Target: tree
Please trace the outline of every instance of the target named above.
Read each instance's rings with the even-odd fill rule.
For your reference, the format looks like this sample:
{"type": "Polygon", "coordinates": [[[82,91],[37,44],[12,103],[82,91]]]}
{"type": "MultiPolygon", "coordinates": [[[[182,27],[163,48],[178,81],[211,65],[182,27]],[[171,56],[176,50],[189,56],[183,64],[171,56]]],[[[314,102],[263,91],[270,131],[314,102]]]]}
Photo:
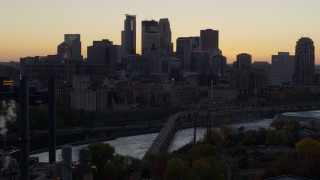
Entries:
{"type": "Polygon", "coordinates": [[[220,128],[220,132],[224,140],[225,141],[229,140],[227,139],[230,138],[233,133],[234,130],[228,125],[227,124],[223,124],[218,128],[220,128]]]}
{"type": "Polygon", "coordinates": [[[115,151],[113,147],[108,144],[97,142],[93,142],[95,143],[91,143],[88,147],[91,152],[92,162],[93,166],[94,164],[100,172],[103,171],[104,166],[109,162],[110,162],[114,159],[114,155],[115,151]]]}
{"type": "Polygon", "coordinates": [[[269,129],[267,130],[266,139],[266,145],[277,145],[281,144],[281,133],[278,131],[273,129],[269,129]]]}
{"type": "Polygon", "coordinates": [[[209,145],[205,144],[206,145],[200,144],[193,146],[188,152],[188,155],[192,161],[195,160],[200,159],[202,157],[216,157],[217,155],[217,150],[213,145],[209,145]]]}
{"type": "Polygon", "coordinates": [[[296,144],[295,143],[295,147],[298,153],[299,153],[305,157],[310,158],[312,158],[319,154],[320,150],[320,142],[315,140],[311,138],[305,138],[301,140],[296,144]]]}
{"type": "Polygon", "coordinates": [[[246,145],[253,145],[255,143],[255,139],[252,134],[253,133],[251,133],[247,131],[247,132],[244,133],[243,140],[243,144],[246,145]]]}
{"type": "Polygon", "coordinates": [[[190,171],[191,173],[191,168],[187,165],[188,164],[181,159],[179,158],[172,158],[174,159],[170,159],[167,163],[167,167],[165,173],[165,179],[168,180],[191,180],[191,176],[190,171]]]}
{"type": "Polygon", "coordinates": [[[197,160],[194,161],[192,165],[192,178],[198,180],[214,179],[221,180],[226,179],[226,173],[227,171],[225,165],[222,161],[215,159],[217,158],[211,157],[207,157],[209,158],[201,158],[197,160]]]}

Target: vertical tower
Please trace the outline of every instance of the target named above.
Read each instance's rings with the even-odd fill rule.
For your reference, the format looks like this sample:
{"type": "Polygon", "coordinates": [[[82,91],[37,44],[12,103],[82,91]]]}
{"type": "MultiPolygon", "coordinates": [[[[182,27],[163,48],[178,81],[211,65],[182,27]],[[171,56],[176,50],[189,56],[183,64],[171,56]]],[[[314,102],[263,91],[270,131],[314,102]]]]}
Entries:
{"type": "Polygon", "coordinates": [[[219,48],[219,31],[217,30],[209,29],[205,29],[207,30],[202,30],[200,31],[200,35],[202,43],[203,50],[209,50],[215,48],[219,48]]]}
{"type": "Polygon", "coordinates": [[[181,58],[182,69],[190,69],[191,63],[190,61],[192,49],[192,41],[190,37],[178,37],[176,41],[176,55],[180,60],[181,58]]]}
{"type": "Polygon", "coordinates": [[[302,37],[297,41],[295,53],[295,84],[298,86],[312,86],[313,84],[314,74],[315,58],[314,43],[311,38],[306,37],[302,37]]]}
{"type": "Polygon", "coordinates": [[[141,51],[142,49],[142,55],[146,57],[150,57],[151,52],[154,54],[159,54],[160,52],[160,42],[159,25],[157,21],[152,20],[150,21],[142,21],[142,40],[141,47],[142,45],[141,51]]]}
{"type": "Polygon", "coordinates": [[[122,47],[125,51],[126,54],[130,54],[131,55],[136,54],[136,16],[134,15],[130,15],[126,14],[126,18],[124,22],[124,29],[122,32],[121,39],[122,37],[122,47]]]}
{"type": "Polygon", "coordinates": [[[252,61],[252,56],[250,54],[244,53],[242,53],[237,55],[237,60],[234,64],[236,69],[239,71],[248,71],[250,69],[252,61]]]}
{"type": "Polygon", "coordinates": [[[168,56],[172,55],[173,50],[173,46],[171,38],[171,32],[170,23],[168,19],[166,18],[162,18],[164,19],[160,19],[159,24],[160,42],[160,55],[163,56],[168,56]]]}
{"type": "Polygon", "coordinates": [[[64,42],[70,46],[71,48],[71,57],[79,57],[83,56],[81,54],[81,47],[80,34],[65,34],[64,37],[64,42]]]}
{"type": "Polygon", "coordinates": [[[278,85],[280,86],[285,84],[289,84],[293,83],[293,75],[295,71],[295,56],[290,54],[289,52],[279,52],[278,55],[272,55],[271,75],[271,84],[274,85],[278,85]]]}

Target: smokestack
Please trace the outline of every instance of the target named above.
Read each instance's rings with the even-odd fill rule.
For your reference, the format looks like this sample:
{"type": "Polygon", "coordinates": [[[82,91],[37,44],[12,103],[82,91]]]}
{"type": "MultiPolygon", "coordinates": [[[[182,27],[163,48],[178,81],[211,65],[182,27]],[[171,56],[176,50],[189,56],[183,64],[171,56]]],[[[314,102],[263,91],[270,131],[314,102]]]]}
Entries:
{"type": "Polygon", "coordinates": [[[21,126],[21,152],[20,157],[21,155],[20,171],[21,175],[21,179],[28,179],[29,158],[29,95],[28,80],[26,77],[22,77],[20,81],[20,112],[21,120],[20,118],[21,126]]]}
{"type": "Polygon", "coordinates": [[[54,78],[50,78],[49,80],[48,99],[49,121],[49,135],[48,139],[49,155],[49,162],[50,164],[56,161],[56,105],[55,80],[54,78]]]}

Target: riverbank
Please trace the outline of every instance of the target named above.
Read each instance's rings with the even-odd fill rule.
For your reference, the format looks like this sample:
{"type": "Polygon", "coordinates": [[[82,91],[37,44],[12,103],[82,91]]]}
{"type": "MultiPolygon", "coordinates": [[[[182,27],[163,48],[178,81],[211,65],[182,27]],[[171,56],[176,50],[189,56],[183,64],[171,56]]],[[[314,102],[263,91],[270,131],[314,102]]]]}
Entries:
{"type": "MultiPolygon", "coordinates": [[[[133,136],[150,134],[154,133],[158,133],[161,129],[162,128],[153,128],[155,129],[150,129],[142,131],[133,131],[124,133],[120,133],[114,136],[108,137],[104,137],[91,139],[80,141],[69,143],[68,144],[68,145],[75,146],[83,145],[92,143],[93,142],[101,142],[115,140],[119,138],[133,136]]],[[[30,151],[30,155],[32,155],[40,153],[47,152],[48,150],[48,148],[42,148],[42,149],[30,151]]],[[[56,149],[62,149],[60,148],[64,145],[58,145],[57,144],[56,149]]]]}

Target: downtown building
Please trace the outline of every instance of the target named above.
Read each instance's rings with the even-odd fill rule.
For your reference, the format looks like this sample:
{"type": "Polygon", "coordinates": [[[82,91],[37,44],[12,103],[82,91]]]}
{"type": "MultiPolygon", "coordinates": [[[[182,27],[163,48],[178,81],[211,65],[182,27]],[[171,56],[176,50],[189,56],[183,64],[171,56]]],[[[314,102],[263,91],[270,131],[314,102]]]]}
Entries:
{"type": "Polygon", "coordinates": [[[71,50],[70,51],[70,57],[76,58],[80,58],[81,57],[82,59],[81,50],[81,45],[80,34],[65,34],[64,37],[64,44],[65,42],[69,46],[71,50]]]}
{"type": "Polygon", "coordinates": [[[290,54],[289,52],[279,52],[278,55],[272,55],[271,75],[271,80],[270,84],[273,85],[280,86],[287,85],[291,85],[293,82],[293,77],[295,70],[295,56],[290,54]]]}
{"type": "Polygon", "coordinates": [[[121,46],[117,45],[114,45],[112,41],[109,41],[108,39],[104,39],[100,41],[93,41],[93,42],[92,46],[88,46],[87,49],[87,65],[90,66],[96,67],[100,67],[99,69],[103,68],[105,72],[101,71],[102,72],[101,76],[114,76],[116,73],[117,67],[117,63],[121,63],[121,46]]]}
{"type": "Polygon", "coordinates": [[[208,50],[216,48],[219,48],[219,31],[217,30],[209,29],[205,29],[207,30],[202,30],[200,31],[200,35],[202,43],[203,50],[208,50]]]}
{"type": "Polygon", "coordinates": [[[126,18],[124,22],[124,29],[121,34],[121,44],[124,51],[126,55],[132,55],[136,54],[136,16],[134,15],[130,15],[126,14],[126,18]]]}
{"type": "Polygon", "coordinates": [[[158,31],[160,35],[160,55],[161,57],[165,57],[172,56],[173,52],[172,34],[171,32],[170,23],[168,18],[163,18],[159,20],[159,31],[158,31]]]}
{"type": "Polygon", "coordinates": [[[242,53],[237,55],[237,59],[233,64],[234,68],[236,69],[240,72],[244,72],[249,70],[251,66],[252,60],[252,56],[250,54],[244,53],[242,53]]]}
{"type": "Polygon", "coordinates": [[[191,70],[192,66],[191,65],[191,60],[192,52],[197,51],[197,52],[202,51],[201,37],[178,37],[176,41],[176,55],[180,60],[181,58],[182,69],[189,70],[191,70]]]}
{"type": "Polygon", "coordinates": [[[159,23],[156,21],[152,20],[150,21],[142,21],[142,38],[141,47],[142,55],[146,57],[150,57],[151,55],[152,54],[160,56],[160,42],[159,23]]]}
{"type": "Polygon", "coordinates": [[[311,38],[303,37],[298,40],[296,44],[295,55],[295,70],[294,77],[295,85],[299,87],[313,86],[314,84],[314,76],[315,56],[315,50],[314,43],[311,38]]]}

